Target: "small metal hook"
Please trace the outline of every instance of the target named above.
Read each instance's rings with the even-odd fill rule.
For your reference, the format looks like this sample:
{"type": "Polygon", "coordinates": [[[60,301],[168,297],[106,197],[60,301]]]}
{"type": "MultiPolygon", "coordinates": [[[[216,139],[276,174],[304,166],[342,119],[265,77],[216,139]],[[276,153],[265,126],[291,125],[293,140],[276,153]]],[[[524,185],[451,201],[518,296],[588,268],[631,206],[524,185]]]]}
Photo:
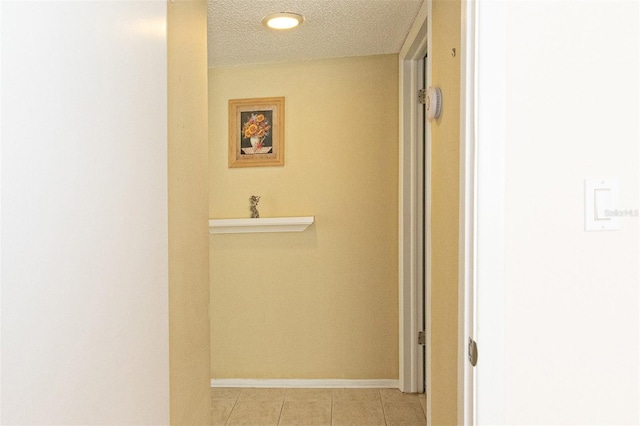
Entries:
{"type": "Polygon", "coordinates": [[[452,48],[451,52],[451,56],[454,57],[456,57],[456,48],[452,48]]]}

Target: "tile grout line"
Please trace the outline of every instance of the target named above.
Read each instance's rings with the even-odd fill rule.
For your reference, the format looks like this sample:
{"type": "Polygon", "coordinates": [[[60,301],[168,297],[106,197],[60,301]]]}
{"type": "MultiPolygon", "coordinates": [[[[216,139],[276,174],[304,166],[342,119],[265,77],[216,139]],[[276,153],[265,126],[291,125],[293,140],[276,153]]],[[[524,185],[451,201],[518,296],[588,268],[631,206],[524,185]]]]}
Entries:
{"type": "Polygon", "coordinates": [[[385,425],[385,426],[387,425],[387,421],[386,412],[384,408],[383,400],[382,395],[382,391],[380,390],[378,390],[379,396],[379,398],[383,414],[383,418],[385,425]]]}
{"type": "Polygon", "coordinates": [[[228,417],[227,418],[225,422],[225,426],[228,425],[230,419],[236,406],[237,402],[239,398],[240,393],[239,392],[234,401],[234,403],[228,417]]]}
{"type": "Polygon", "coordinates": [[[280,425],[280,422],[282,418],[282,414],[284,409],[284,403],[286,400],[287,393],[289,392],[289,388],[285,389],[285,392],[283,396],[281,408],[278,420],[277,425],[280,425]]]}
{"type": "Polygon", "coordinates": [[[334,389],[331,389],[331,399],[330,416],[330,420],[331,426],[335,425],[334,424],[333,419],[333,401],[334,389]]]}

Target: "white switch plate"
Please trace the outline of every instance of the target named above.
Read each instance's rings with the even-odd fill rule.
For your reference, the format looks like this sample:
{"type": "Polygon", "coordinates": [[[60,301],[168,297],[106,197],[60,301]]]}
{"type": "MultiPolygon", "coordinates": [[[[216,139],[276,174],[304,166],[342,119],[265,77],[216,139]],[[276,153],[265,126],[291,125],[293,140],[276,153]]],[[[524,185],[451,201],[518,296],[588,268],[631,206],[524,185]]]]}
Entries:
{"type": "Polygon", "coordinates": [[[620,229],[620,223],[619,218],[614,214],[618,207],[619,197],[619,181],[617,177],[596,177],[585,179],[585,231],[595,231],[616,230],[620,229]]]}

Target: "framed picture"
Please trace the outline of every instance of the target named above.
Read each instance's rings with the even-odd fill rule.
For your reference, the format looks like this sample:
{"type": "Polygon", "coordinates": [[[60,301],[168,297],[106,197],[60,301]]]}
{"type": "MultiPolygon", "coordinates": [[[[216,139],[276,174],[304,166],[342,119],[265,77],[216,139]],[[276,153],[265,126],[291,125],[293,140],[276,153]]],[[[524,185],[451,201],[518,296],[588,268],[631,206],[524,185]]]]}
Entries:
{"type": "Polygon", "coordinates": [[[229,100],[229,168],[244,167],[284,166],[284,97],[274,97],[272,98],[237,99],[229,100]]]}

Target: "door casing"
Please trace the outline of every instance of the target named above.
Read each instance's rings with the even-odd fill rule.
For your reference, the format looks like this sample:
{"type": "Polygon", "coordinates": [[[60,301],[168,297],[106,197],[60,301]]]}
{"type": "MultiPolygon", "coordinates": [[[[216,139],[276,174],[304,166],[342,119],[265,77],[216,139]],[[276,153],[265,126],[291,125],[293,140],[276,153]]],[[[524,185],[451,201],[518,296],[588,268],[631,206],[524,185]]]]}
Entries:
{"type": "Polygon", "coordinates": [[[475,329],[475,312],[476,256],[477,245],[476,228],[477,215],[476,166],[476,125],[477,103],[476,84],[476,0],[461,1],[460,92],[460,148],[459,253],[458,312],[458,359],[457,410],[458,424],[470,425],[475,424],[475,369],[468,360],[468,349],[469,339],[477,339],[475,329]]]}
{"type": "MultiPolygon", "coordinates": [[[[426,311],[430,305],[431,289],[429,268],[430,250],[430,214],[431,206],[430,191],[431,187],[430,174],[424,172],[430,170],[431,154],[431,142],[429,124],[427,123],[424,151],[424,165],[422,159],[422,125],[419,119],[420,106],[418,100],[418,90],[422,87],[421,63],[426,53],[430,50],[431,0],[424,3],[417,16],[399,55],[399,138],[400,142],[399,163],[399,330],[399,354],[400,390],[404,392],[417,392],[422,390],[421,377],[423,369],[426,368],[427,417],[429,421],[431,398],[430,387],[430,328],[431,322],[428,314],[425,319],[426,345],[425,360],[421,360],[421,348],[418,344],[418,333],[422,327],[421,290],[421,272],[424,268],[426,311]],[[422,207],[422,183],[419,179],[424,175],[424,212],[419,211],[422,207]],[[421,248],[422,242],[422,226],[421,219],[424,214],[424,252],[421,248]]],[[[431,73],[431,60],[427,60],[427,87],[431,73]]]]}

